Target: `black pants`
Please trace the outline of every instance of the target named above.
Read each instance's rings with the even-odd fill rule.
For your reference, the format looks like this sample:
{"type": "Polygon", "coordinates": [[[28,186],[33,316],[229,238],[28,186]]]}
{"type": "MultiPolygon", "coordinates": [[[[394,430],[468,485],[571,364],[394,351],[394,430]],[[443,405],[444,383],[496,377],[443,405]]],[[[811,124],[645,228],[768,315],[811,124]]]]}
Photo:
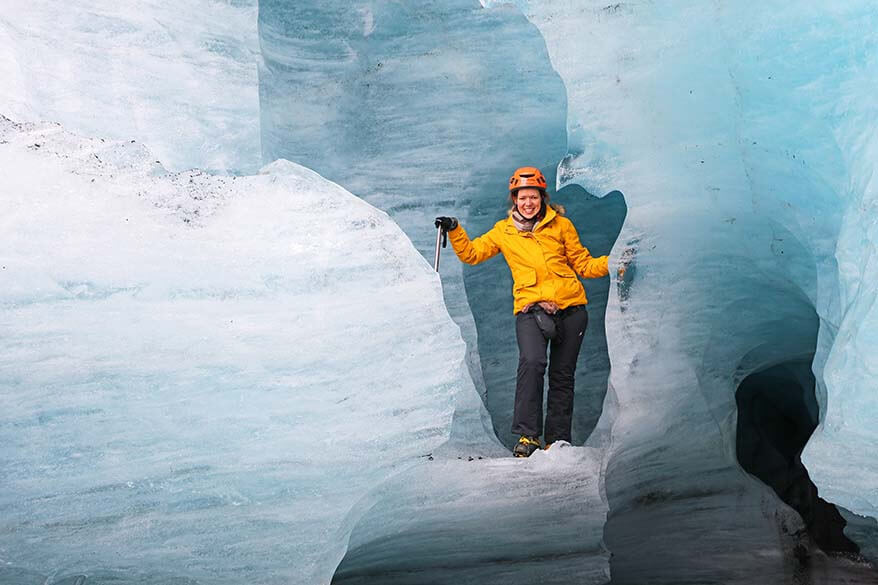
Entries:
{"type": "Polygon", "coordinates": [[[545,339],[531,313],[519,313],[516,317],[516,332],[520,355],[518,369],[512,430],[514,434],[539,437],[543,430],[543,414],[542,410],[544,377],[547,363],[549,367],[549,385],[547,401],[547,414],[545,424],[545,442],[549,443],[559,440],[570,441],[574,394],[574,377],[576,365],[588,319],[585,305],[565,310],[558,320],[559,337],[551,341],[550,358],[548,362],[546,352],[549,341],[545,339]]]}

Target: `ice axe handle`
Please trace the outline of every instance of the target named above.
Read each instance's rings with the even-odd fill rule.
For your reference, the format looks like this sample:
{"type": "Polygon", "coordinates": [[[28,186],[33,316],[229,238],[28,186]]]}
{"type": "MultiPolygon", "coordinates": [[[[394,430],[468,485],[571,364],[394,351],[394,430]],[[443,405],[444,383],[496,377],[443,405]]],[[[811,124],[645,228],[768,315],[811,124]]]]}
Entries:
{"type": "Polygon", "coordinates": [[[437,272],[439,271],[440,243],[442,248],[447,247],[447,233],[442,228],[441,223],[437,220],[435,224],[437,228],[437,235],[435,252],[434,263],[434,268],[437,272]]]}

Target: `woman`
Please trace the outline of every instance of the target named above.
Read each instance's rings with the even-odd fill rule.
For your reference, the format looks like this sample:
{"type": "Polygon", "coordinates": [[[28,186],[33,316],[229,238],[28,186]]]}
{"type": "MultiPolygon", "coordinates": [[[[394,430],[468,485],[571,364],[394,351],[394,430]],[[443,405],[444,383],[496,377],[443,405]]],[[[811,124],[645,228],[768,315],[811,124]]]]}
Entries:
{"type": "Polygon", "coordinates": [[[512,432],[521,436],[512,453],[518,457],[527,457],[541,447],[540,437],[543,433],[543,380],[547,364],[546,351],[551,339],[545,439],[546,449],[557,440],[570,441],[574,391],[574,373],[588,319],[586,293],[576,274],[585,278],[596,278],[608,275],[608,256],[594,258],[581,243],[575,228],[560,205],[550,204],[544,176],[535,166],[516,169],[509,182],[511,207],[507,219],[499,221],[484,235],[471,240],[455,218],[439,217],[435,223],[448,233],[456,254],[463,262],[474,265],[502,253],[512,273],[516,332],[520,356],[518,367],[512,432]]]}

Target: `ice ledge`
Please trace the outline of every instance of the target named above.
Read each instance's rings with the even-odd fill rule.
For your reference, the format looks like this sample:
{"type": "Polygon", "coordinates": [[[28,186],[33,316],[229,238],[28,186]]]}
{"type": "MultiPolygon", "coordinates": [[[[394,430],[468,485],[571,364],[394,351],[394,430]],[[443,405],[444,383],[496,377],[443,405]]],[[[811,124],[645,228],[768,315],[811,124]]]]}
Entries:
{"type": "Polygon", "coordinates": [[[225,177],[194,170],[170,174],[137,142],[80,138],[51,123],[19,124],[0,117],[0,170],[4,177],[0,226],[0,400],[0,452],[5,476],[0,491],[2,579],[86,575],[149,583],[197,581],[215,583],[326,583],[344,553],[351,508],[371,489],[447,443],[454,419],[480,420],[464,411],[481,406],[463,362],[464,344],[444,305],[438,277],[387,215],[304,167],[280,160],[254,176],[225,177]]]}

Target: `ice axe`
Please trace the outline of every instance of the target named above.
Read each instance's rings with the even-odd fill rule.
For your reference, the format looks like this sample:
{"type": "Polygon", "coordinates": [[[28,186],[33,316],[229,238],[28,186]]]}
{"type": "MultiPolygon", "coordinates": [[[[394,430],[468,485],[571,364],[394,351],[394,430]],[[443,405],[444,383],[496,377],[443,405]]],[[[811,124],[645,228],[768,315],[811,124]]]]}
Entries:
{"type": "Polygon", "coordinates": [[[437,273],[439,270],[440,248],[440,241],[442,248],[447,247],[447,232],[443,230],[441,221],[437,218],[434,223],[437,229],[437,234],[434,261],[434,268],[437,273]]]}

